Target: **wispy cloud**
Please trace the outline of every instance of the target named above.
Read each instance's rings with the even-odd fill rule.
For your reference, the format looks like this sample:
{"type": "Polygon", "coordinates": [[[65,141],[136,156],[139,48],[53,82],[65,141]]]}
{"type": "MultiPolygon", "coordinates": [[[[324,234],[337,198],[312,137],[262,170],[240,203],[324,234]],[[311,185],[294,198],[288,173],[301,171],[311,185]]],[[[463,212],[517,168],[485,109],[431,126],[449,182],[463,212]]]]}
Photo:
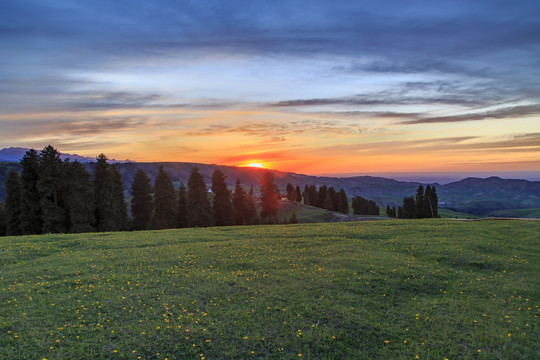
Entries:
{"type": "Polygon", "coordinates": [[[471,113],[460,115],[435,117],[416,119],[418,120],[411,120],[403,122],[403,124],[422,124],[445,123],[455,122],[474,121],[479,121],[493,119],[502,119],[526,117],[533,115],[540,115],[540,104],[533,105],[528,105],[508,107],[495,110],[476,113],[471,113]]]}

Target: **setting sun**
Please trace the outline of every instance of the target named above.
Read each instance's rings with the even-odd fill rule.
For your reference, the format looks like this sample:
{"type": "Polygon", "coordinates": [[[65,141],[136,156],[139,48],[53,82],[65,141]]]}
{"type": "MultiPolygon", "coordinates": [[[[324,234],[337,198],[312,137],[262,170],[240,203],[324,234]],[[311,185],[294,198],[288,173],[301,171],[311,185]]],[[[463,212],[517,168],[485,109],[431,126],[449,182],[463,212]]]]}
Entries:
{"type": "Polygon", "coordinates": [[[250,163],[246,165],[248,167],[263,168],[262,164],[261,163],[253,162],[255,163],[250,163]]]}

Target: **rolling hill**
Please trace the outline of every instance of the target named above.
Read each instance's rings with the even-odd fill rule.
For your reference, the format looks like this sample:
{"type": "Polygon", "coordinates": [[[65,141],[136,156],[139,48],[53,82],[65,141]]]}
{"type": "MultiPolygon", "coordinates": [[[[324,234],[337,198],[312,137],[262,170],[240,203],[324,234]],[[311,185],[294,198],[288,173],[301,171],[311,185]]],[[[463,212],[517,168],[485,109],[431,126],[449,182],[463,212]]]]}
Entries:
{"type": "MultiPolygon", "coordinates": [[[[502,214],[512,214],[518,217],[538,217],[538,209],[540,205],[540,181],[532,181],[491,177],[483,179],[471,177],[444,185],[434,183],[439,197],[440,206],[461,212],[483,216],[498,216],[502,214]]],[[[380,206],[393,205],[400,205],[404,196],[413,196],[420,182],[409,182],[380,177],[366,176],[342,177],[316,176],[271,170],[280,191],[284,194],[287,183],[303,188],[307,184],[332,186],[337,190],[344,188],[349,198],[358,195],[375,200],[380,206]]],[[[213,171],[218,168],[226,175],[228,184],[232,190],[238,178],[247,192],[251,186],[258,192],[258,182],[266,169],[182,162],[149,163],[115,162],[122,176],[127,195],[137,169],[143,169],[153,181],[161,164],[168,173],[176,188],[182,181],[186,184],[192,167],[197,166],[209,186],[213,171]]],[[[4,183],[10,169],[21,170],[20,164],[12,161],[0,162],[0,201],[4,201],[5,193],[4,183]]],[[[87,169],[92,173],[95,165],[91,162],[86,162],[87,169]]]]}

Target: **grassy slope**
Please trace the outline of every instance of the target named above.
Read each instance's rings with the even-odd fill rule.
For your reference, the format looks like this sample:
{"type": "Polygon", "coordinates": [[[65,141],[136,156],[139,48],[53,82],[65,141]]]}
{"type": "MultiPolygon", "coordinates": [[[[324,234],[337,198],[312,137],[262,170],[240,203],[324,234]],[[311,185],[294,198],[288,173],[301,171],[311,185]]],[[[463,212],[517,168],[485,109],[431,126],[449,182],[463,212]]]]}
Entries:
{"type": "Polygon", "coordinates": [[[510,221],[394,220],[371,222],[193,229],[122,233],[9,237],[0,239],[0,359],[82,359],[105,358],[117,359],[276,358],[359,359],[459,359],[536,359],[538,354],[539,246],[540,221],[510,221]]]}

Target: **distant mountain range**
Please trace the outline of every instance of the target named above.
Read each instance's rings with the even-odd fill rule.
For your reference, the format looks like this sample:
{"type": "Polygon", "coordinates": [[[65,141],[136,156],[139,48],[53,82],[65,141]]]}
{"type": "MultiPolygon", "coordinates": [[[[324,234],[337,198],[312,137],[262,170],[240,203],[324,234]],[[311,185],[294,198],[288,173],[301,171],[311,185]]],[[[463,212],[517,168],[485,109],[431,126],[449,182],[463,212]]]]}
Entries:
{"type": "MultiPolygon", "coordinates": [[[[439,198],[440,206],[463,212],[484,216],[504,216],[531,217],[540,212],[540,181],[532,181],[512,179],[503,179],[498,177],[480,178],[468,178],[446,184],[430,183],[436,187],[439,198]]],[[[413,196],[420,184],[419,182],[398,181],[390,178],[366,176],[343,177],[315,176],[270,170],[273,174],[277,185],[284,194],[287,183],[303,188],[307,184],[332,186],[337,190],[343,188],[349,197],[359,195],[376,201],[380,206],[393,205],[400,205],[404,196],[413,196]]],[[[182,180],[186,184],[192,167],[197,166],[209,187],[213,170],[219,169],[227,176],[227,184],[233,189],[237,178],[248,192],[251,185],[258,192],[258,183],[266,169],[180,162],[150,163],[117,162],[116,165],[122,175],[127,197],[136,171],[143,168],[153,182],[162,163],[177,188],[182,180]]],[[[5,198],[4,182],[10,169],[21,170],[17,160],[9,160],[0,164],[0,202],[5,198]]],[[[85,162],[88,169],[92,174],[95,164],[95,159],[65,154],[64,157],[85,162]]],[[[16,158],[20,151],[11,149],[0,150],[0,159],[4,159],[6,154],[11,153],[16,158]]]]}
{"type": "MultiPolygon", "coordinates": [[[[13,162],[19,162],[20,160],[29,149],[27,148],[13,147],[9,147],[11,148],[6,148],[0,149],[0,161],[13,162]]],[[[69,158],[70,160],[75,161],[75,160],[83,163],[88,162],[95,162],[97,158],[93,157],[86,157],[74,154],[67,154],[61,153],[61,159],[64,160],[69,158]]],[[[132,162],[129,160],[111,160],[117,162],[132,162]]],[[[39,152],[41,149],[35,149],[39,152]]]]}

